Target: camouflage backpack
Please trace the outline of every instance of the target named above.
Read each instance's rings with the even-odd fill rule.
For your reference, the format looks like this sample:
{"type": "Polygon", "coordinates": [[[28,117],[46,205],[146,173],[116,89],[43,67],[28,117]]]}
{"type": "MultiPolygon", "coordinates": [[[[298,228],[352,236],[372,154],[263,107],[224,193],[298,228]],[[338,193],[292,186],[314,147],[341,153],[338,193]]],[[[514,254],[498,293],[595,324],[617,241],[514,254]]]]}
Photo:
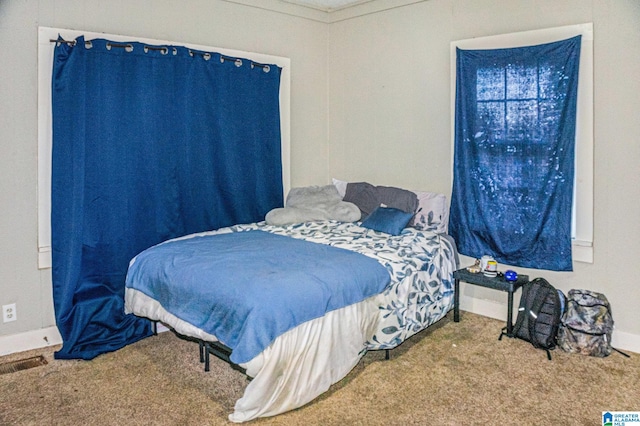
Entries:
{"type": "Polygon", "coordinates": [[[609,302],[603,294],[587,290],[574,290],[568,292],[565,309],[558,332],[558,346],[566,352],[575,353],[599,357],[606,357],[612,353],[611,339],[614,323],[609,302]]]}

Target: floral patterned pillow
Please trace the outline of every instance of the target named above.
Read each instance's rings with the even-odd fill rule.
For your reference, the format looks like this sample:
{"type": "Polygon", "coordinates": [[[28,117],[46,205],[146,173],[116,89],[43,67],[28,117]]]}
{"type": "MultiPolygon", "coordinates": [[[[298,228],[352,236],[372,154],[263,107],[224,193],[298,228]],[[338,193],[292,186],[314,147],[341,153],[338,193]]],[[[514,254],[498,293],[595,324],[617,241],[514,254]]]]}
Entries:
{"type": "Polygon", "coordinates": [[[413,219],[408,225],[417,229],[441,233],[446,233],[448,228],[448,209],[446,196],[442,194],[430,192],[414,191],[418,198],[418,210],[413,219]]]}

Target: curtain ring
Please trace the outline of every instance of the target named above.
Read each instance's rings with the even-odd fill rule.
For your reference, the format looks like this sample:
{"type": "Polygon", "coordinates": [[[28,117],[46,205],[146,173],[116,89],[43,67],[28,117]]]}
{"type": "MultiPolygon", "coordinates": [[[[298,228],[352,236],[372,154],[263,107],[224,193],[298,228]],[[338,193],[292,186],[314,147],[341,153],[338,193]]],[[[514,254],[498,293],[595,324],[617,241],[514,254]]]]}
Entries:
{"type": "Polygon", "coordinates": [[[164,46],[160,47],[144,46],[144,52],[147,53],[151,50],[160,51],[162,55],[164,55],[168,54],[168,48],[164,46]]]}
{"type": "Polygon", "coordinates": [[[242,65],[242,60],[238,58],[237,58],[234,63],[236,67],[241,67],[242,65]]]}
{"type": "Polygon", "coordinates": [[[261,68],[263,72],[267,73],[270,72],[270,66],[268,65],[257,64],[253,62],[251,62],[251,68],[253,69],[257,66],[261,68]]]}
{"type": "Polygon", "coordinates": [[[130,43],[125,45],[126,44],[119,44],[109,43],[109,41],[106,45],[107,50],[111,50],[112,47],[123,48],[124,48],[126,52],[131,52],[134,50],[134,46],[131,44],[130,43]]]}

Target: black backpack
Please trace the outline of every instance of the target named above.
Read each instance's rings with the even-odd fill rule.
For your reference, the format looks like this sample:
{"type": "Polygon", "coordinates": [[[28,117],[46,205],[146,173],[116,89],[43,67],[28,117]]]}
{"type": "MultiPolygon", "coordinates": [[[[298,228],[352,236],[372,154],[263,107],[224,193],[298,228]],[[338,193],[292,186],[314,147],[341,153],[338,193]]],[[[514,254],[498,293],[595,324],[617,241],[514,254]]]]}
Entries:
{"type": "Polygon", "coordinates": [[[523,286],[516,322],[513,331],[513,336],[532,343],[534,347],[546,350],[548,359],[551,360],[550,350],[556,348],[558,328],[561,320],[563,307],[563,294],[543,278],[536,278],[523,286]]]}

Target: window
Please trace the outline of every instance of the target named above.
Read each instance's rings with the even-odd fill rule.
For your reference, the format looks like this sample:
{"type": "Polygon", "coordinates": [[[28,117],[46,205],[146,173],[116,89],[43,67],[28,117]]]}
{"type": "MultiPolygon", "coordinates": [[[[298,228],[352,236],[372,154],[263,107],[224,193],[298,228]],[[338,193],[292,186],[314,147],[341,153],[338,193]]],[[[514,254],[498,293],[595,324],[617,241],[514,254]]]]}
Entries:
{"type": "MultiPolygon", "coordinates": [[[[481,165],[473,177],[480,187],[491,193],[494,188],[511,195],[497,214],[484,220],[497,220],[504,229],[503,235],[513,235],[522,231],[522,212],[530,208],[534,210],[537,206],[528,206],[522,194],[527,194],[529,182],[538,180],[550,170],[558,167],[564,152],[549,153],[548,141],[555,115],[554,106],[557,94],[552,89],[558,81],[559,70],[544,62],[532,63],[525,61],[506,61],[501,63],[491,62],[478,67],[475,74],[477,91],[473,94],[475,121],[473,137],[476,148],[474,155],[481,165]],[[526,140],[526,144],[516,142],[526,140]]],[[[572,211],[567,213],[571,216],[571,243],[574,260],[592,262],[593,196],[592,85],[592,24],[572,26],[452,42],[452,135],[455,143],[455,133],[456,49],[500,49],[548,43],[581,35],[580,71],[576,125],[575,164],[572,211]]]]}

